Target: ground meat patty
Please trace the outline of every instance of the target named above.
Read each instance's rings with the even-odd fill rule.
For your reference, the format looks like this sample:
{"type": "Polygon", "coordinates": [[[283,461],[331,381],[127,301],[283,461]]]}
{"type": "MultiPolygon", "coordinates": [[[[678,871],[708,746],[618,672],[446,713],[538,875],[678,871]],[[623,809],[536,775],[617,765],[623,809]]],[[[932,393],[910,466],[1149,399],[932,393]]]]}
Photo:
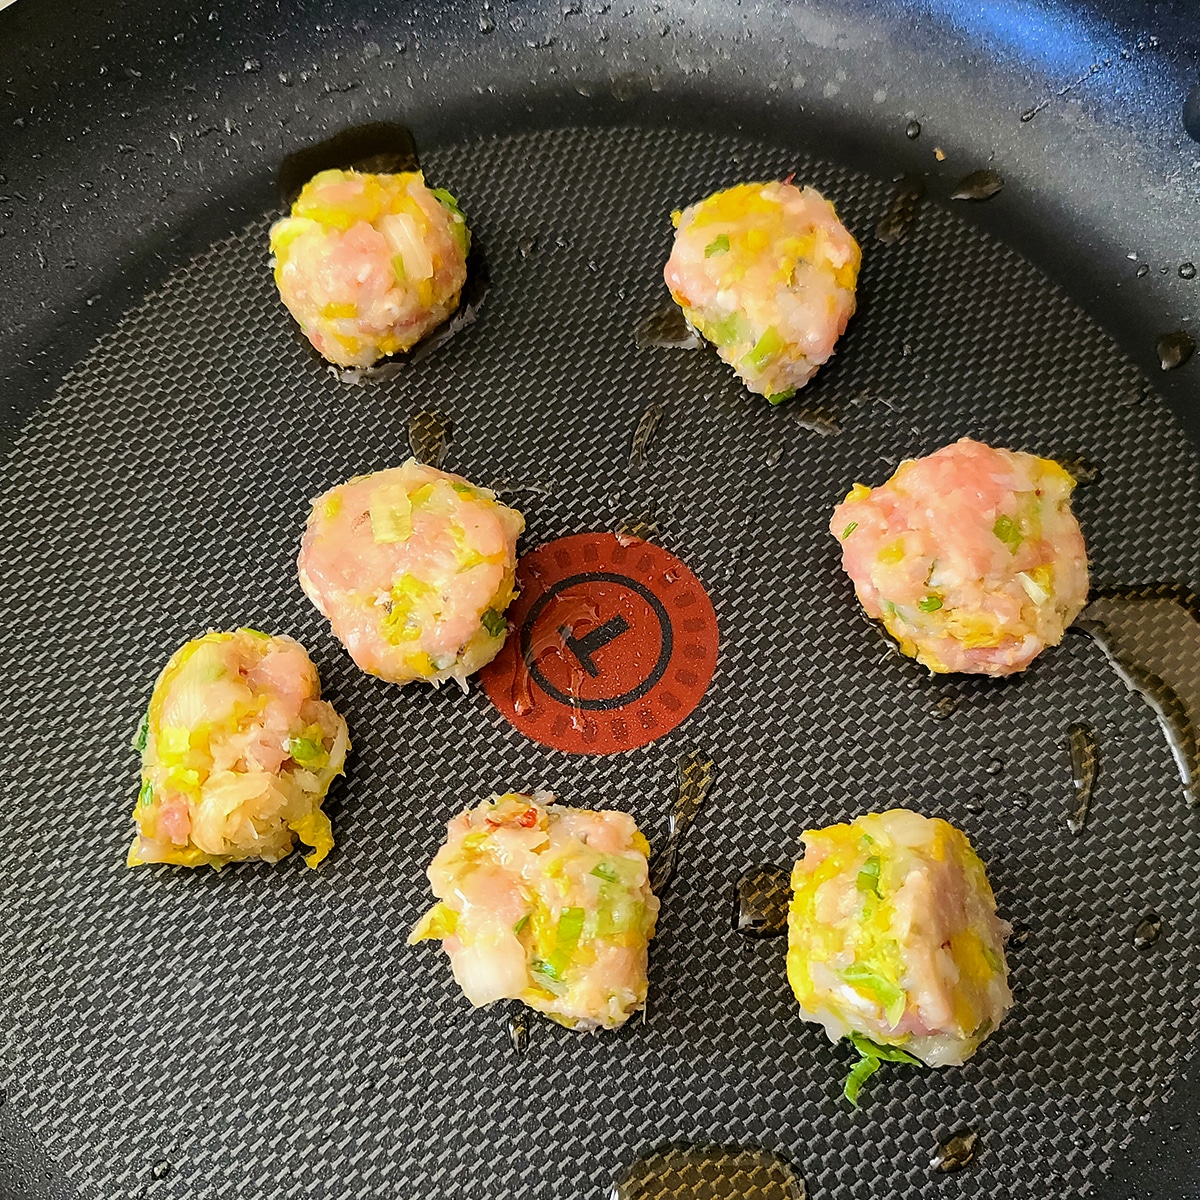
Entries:
{"type": "Polygon", "coordinates": [[[229,862],[250,859],[277,861],[291,852],[297,839],[314,848],[305,861],[315,867],[334,845],[330,822],[320,807],[333,779],[341,773],[349,745],[346,723],[321,696],[318,674],[303,647],[292,639],[243,628],[235,632],[211,632],[180,647],[160,673],[134,746],[142,752],[142,781],[134,813],[138,829],[127,860],[130,866],[152,863],[220,867],[229,862]]]}
{"type": "Polygon", "coordinates": [[[456,310],[465,279],[470,237],[462,212],[450,192],[428,189],[420,172],[380,175],[330,169],[315,176],[302,190],[288,217],[275,223],[269,235],[279,295],[317,351],[330,362],[349,367],[367,367],[382,357],[409,349],[456,310]]]}
{"type": "Polygon", "coordinates": [[[648,844],[629,815],[614,811],[592,811],[555,805],[552,793],[513,793],[495,797],[449,821],[446,840],[427,871],[437,902],[415,927],[408,943],[440,938],[465,997],[478,1007],[503,999],[518,999],[566,1027],[589,1030],[617,1028],[646,1002],[647,956],[659,906],[648,879],[648,844]]]}
{"type": "Polygon", "coordinates": [[[962,1064],[1000,1023],[1012,1002],[1003,947],[1009,926],[999,918],[984,867],[963,834],[945,821],[898,809],[803,833],[805,854],[792,873],[787,975],[806,1019],[822,1024],[831,1040],[860,1035],[881,1047],[900,1047],[930,1066],[962,1064]]]}
{"type": "Polygon", "coordinates": [[[364,671],[399,685],[418,680],[436,684],[452,678],[465,686],[466,678],[496,657],[508,632],[504,612],[515,595],[516,542],[525,525],[520,513],[498,502],[493,493],[462,478],[410,460],[402,466],[355,478],[314,500],[297,561],[301,588],[330,622],[334,633],[364,671]]]}
{"type": "Polygon", "coordinates": [[[858,483],[833,513],[830,529],[842,544],[843,564],[868,615],[881,621],[906,653],[936,672],[966,672],[1000,676],[1022,671],[1045,647],[1057,644],[1087,601],[1088,577],[1085,542],[1069,503],[1075,481],[1058,463],[1026,453],[994,448],[965,438],[926,457],[903,462],[886,484],[872,489],[858,483]]]}
{"type": "Polygon", "coordinates": [[[692,325],[709,340],[751,390],[779,403],[805,384],[828,359],[855,309],[855,287],[861,256],[857,243],[839,220],[833,206],[814,189],[776,182],[737,185],[674,214],[677,233],[664,275],[672,295],[692,325]]]}

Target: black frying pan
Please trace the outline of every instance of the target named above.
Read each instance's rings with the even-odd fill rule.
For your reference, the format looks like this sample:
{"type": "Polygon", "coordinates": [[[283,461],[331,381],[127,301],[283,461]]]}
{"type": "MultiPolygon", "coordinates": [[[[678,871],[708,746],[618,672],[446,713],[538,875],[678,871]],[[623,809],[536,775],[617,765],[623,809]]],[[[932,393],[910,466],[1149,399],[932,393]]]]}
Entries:
{"type": "Polygon", "coordinates": [[[279,7],[116,4],[94,12],[25,0],[0,14],[0,398],[7,457],[0,602],[5,618],[0,868],[4,1031],[0,1190],[5,1196],[594,1196],[660,1142],[760,1146],[794,1163],[814,1195],[1197,1196],[1199,1075],[1185,1066],[1199,932],[1191,910],[1197,830],[1152,713],[1124,691],[1087,638],[1073,638],[1016,686],[934,680],[879,654],[824,543],[820,513],[853,478],[967,432],[1098,461],[1102,478],[1078,496],[1099,584],[1198,584],[1194,443],[1200,436],[1194,362],[1164,374],[1155,347],[1161,334],[1200,327],[1195,175],[1199,26],[1189,4],[900,2],[746,6],[625,3],[279,7]],[[304,499],[338,478],[403,456],[407,414],[433,405],[455,418],[454,470],[552,484],[550,499],[528,501],[529,545],[647,513],[715,596],[725,656],[705,705],[675,735],[626,756],[568,759],[521,740],[482,699],[404,694],[358,677],[296,594],[288,562],[304,499]],[[750,946],[728,930],[728,902],[742,869],[792,857],[800,830],[891,799],[948,815],[972,834],[1017,931],[1015,1014],[965,1072],[878,1080],[872,1105],[851,1119],[836,1096],[845,1057],[792,1015],[777,942],[750,946]],[[603,797],[630,810],[661,841],[676,754],[694,744],[712,750],[722,781],[685,847],[654,956],[650,1021],[586,1044],[539,1023],[524,1059],[509,1059],[499,1015],[465,1011],[440,963],[399,946],[424,897],[420,871],[454,809],[498,785],[549,783],[574,803],[603,797]],[[293,631],[310,645],[359,749],[335,810],[340,849],[316,882],[295,865],[210,876],[129,875],[120,867],[134,768],[122,745],[159,663],[185,635],[244,621],[293,631]],[[493,285],[475,325],[386,387],[346,392],[297,346],[260,261],[280,161],[342,129],[385,118],[412,128],[431,178],[461,194],[487,255],[493,285]],[[792,411],[765,412],[706,358],[634,346],[634,326],[659,304],[669,209],[726,182],[795,170],[830,194],[864,245],[863,305],[837,358],[792,411]],[[1082,712],[1102,733],[1102,778],[1087,839],[1065,838],[1058,809],[1070,787],[1061,729],[1082,712]],[[890,247],[872,235],[902,174],[921,176],[927,193],[911,232],[890,247]],[[936,1142],[963,1123],[981,1131],[979,1162],[944,1180],[927,1169],[936,1142]],[[626,471],[628,434],[650,400],[667,409],[649,478],[626,471]],[[997,198],[959,209],[947,199],[959,177],[987,166],[1004,176],[997,198]],[[1149,958],[1128,948],[1134,921],[1154,906],[1167,932],[1149,958]],[[809,618],[775,621],[799,590],[809,618]],[[804,414],[834,412],[833,436],[804,414]],[[733,511],[713,479],[734,481],[733,511]]]}

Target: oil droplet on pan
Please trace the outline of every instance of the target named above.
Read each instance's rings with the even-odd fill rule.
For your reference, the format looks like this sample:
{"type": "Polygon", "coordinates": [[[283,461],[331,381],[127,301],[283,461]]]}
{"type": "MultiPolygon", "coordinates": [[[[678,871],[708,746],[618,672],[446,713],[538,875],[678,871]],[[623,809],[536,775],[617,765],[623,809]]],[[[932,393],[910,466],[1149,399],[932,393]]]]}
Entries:
{"type": "Polygon", "coordinates": [[[1158,338],[1155,348],[1163,371],[1180,367],[1191,358],[1195,350],[1195,343],[1192,337],[1183,330],[1166,333],[1158,338]]]}
{"type": "Polygon", "coordinates": [[[651,866],[650,879],[652,889],[661,899],[674,872],[678,851],[684,835],[708,796],[714,773],[714,760],[696,749],[683,753],[677,761],[678,780],[673,807],[668,819],[668,839],[651,866]]]}
{"type": "Polygon", "coordinates": [[[939,1171],[947,1173],[961,1169],[974,1161],[978,1151],[979,1133],[974,1130],[959,1130],[939,1144],[930,1165],[939,1171]]]}
{"type": "Polygon", "coordinates": [[[1075,834],[1081,832],[1086,823],[1098,773],[1099,761],[1098,744],[1093,730],[1087,724],[1075,723],[1068,728],[1067,737],[1074,791],[1072,807],[1067,819],[1068,828],[1075,834]]]}
{"type": "Polygon", "coordinates": [[[759,1149],[733,1148],[668,1147],[656,1150],[637,1159],[611,1189],[608,1200],[806,1200],[807,1194],[803,1180],[783,1159],[759,1149]]]}
{"type": "Polygon", "coordinates": [[[1004,179],[993,169],[983,169],[968,174],[961,179],[950,194],[950,200],[983,201],[994,197],[1004,187],[1004,179]]]}
{"type": "Polygon", "coordinates": [[[788,910],[791,896],[790,873],[786,868],[770,864],[751,867],[737,881],[733,914],[733,930],[749,937],[762,938],[786,934],[788,910]]]}
{"type": "Polygon", "coordinates": [[[410,417],[408,423],[408,439],[413,455],[419,463],[436,468],[440,468],[445,457],[452,425],[448,419],[433,411],[420,411],[410,417]]]}

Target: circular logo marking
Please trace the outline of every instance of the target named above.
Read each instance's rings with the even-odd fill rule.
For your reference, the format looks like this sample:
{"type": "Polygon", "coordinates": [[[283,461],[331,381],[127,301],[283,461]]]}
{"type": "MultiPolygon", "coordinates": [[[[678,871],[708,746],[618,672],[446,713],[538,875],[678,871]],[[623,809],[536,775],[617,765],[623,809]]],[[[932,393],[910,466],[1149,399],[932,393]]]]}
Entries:
{"type": "Polygon", "coordinates": [[[570,753],[609,754],[647,744],[674,728],[696,708],[710,683],[717,659],[718,631],[713,606],[699,580],[678,558],[650,542],[622,540],[608,533],[575,535],[546,544],[522,558],[516,571],[520,595],[506,614],[512,630],[500,654],[480,674],[490,700],[510,723],[531,739],[570,753]]]}

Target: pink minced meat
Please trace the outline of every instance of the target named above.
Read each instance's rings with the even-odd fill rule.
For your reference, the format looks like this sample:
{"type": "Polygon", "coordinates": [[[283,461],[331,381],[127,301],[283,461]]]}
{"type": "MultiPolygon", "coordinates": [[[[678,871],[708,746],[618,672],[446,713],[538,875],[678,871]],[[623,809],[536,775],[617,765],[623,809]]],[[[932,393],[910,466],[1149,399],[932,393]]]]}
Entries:
{"type": "Polygon", "coordinates": [[[1085,539],[1069,504],[1075,481],[1058,463],[1028,453],[999,449],[965,438],[922,459],[904,461],[886,483],[873,489],[858,483],[834,512],[829,528],[842,545],[843,565],[867,614],[883,623],[905,652],[936,672],[961,672],[1003,676],[1024,670],[1045,647],[1056,645],[1084,606],[1089,588],[1085,539]]]}

